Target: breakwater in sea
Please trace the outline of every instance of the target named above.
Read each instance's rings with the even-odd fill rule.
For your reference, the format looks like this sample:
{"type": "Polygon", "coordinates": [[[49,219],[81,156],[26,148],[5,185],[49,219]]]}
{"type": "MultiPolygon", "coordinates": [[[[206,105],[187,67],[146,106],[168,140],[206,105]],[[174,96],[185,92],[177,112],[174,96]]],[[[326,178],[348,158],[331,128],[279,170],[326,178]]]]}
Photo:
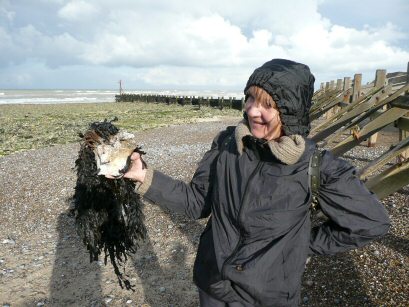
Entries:
{"type": "Polygon", "coordinates": [[[221,109],[225,108],[229,108],[233,109],[242,110],[244,102],[244,98],[237,99],[234,97],[216,97],[218,98],[212,97],[188,96],[160,95],[150,94],[129,94],[124,93],[115,96],[115,102],[133,102],[156,103],[164,103],[170,105],[170,104],[189,105],[197,106],[199,109],[201,106],[212,107],[216,107],[221,109]]]}

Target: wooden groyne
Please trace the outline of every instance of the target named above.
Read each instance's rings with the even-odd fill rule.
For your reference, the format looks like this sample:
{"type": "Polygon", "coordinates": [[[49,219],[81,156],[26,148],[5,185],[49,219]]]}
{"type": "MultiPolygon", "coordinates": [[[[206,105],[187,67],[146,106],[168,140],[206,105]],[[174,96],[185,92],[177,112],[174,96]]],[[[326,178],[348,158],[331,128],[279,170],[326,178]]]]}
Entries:
{"type": "Polygon", "coordinates": [[[133,102],[156,103],[164,103],[168,105],[174,104],[183,105],[181,106],[188,105],[196,106],[199,108],[202,106],[220,108],[220,109],[227,108],[242,110],[244,103],[244,98],[238,99],[231,97],[226,98],[224,97],[220,97],[216,98],[212,97],[188,96],[161,95],[153,94],[129,94],[123,93],[115,96],[115,102],[133,102]]]}
{"type": "Polygon", "coordinates": [[[404,73],[397,73],[387,74],[385,69],[377,69],[374,82],[361,86],[362,74],[355,74],[354,79],[346,78],[321,84],[321,89],[314,94],[312,107],[310,113],[311,120],[321,119],[320,123],[311,131],[313,141],[326,146],[336,156],[340,156],[356,146],[367,140],[368,147],[375,147],[377,140],[378,132],[392,125],[397,128],[399,135],[399,142],[393,146],[379,157],[360,170],[360,178],[365,181],[366,186],[381,199],[409,184],[409,62],[408,71],[404,73]]]}

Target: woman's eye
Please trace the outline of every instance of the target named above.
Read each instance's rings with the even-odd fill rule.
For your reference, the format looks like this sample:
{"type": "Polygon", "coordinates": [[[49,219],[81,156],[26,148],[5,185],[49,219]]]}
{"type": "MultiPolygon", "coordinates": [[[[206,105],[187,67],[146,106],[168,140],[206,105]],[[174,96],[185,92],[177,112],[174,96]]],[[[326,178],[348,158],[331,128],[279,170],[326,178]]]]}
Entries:
{"type": "Polygon", "coordinates": [[[254,101],[255,101],[253,97],[251,97],[251,96],[247,99],[246,104],[250,105],[254,103],[254,101]]]}

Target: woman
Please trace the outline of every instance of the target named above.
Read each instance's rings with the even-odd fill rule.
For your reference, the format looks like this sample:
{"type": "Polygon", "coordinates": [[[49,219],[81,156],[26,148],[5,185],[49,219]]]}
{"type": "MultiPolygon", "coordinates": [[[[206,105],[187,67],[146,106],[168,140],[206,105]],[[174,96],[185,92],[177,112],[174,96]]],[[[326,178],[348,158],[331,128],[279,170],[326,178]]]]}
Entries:
{"type": "Polygon", "coordinates": [[[313,91],[314,78],[306,65],[282,59],[273,59],[254,71],[246,85],[245,119],[235,127],[230,127],[216,137],[210,149],[201,160],[191,182],[187,184],[173,179],[157,170],[144,169],[138,153],[132,156],[133,165],[125,177],[141,183],[137,191],[152,202],[195,219],[210,217],[207,225],[201,236],[194,268],[194,280],[199,289],[201,306],[297,306],[299,302],[301,278],[308,254],[333,254],[362,246],[387,232],[389,227],[389,220],[383,207],[374,195],[368,191],[355,175],[355,169],[343,160],[334,157],[328,152],[323,153],[321,169],[320,205],[329,220],[318,227],[311,229],[309,210],[311,198],[308,182],[308,164],[316,144],[306,138],[310,127],[308,115],[313,91]]]}

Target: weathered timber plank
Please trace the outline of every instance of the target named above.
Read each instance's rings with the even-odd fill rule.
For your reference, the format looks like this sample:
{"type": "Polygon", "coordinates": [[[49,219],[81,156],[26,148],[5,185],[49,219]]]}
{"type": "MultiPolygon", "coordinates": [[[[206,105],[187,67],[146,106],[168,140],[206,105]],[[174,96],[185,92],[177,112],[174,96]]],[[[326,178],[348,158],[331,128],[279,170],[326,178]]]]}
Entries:
{"type": "Polygon", "coordinates": [[[386,111],[379,116],[374,120],[370,122],[359,131],[359,136],[353,135],[348,137],[339,143],[331,149],[332,153],[336,156],[339,156],[346,152],[366,139],[371,135],[375,133],[404,115],[408,111],[405,109],[395,107],[386,111]]]}

